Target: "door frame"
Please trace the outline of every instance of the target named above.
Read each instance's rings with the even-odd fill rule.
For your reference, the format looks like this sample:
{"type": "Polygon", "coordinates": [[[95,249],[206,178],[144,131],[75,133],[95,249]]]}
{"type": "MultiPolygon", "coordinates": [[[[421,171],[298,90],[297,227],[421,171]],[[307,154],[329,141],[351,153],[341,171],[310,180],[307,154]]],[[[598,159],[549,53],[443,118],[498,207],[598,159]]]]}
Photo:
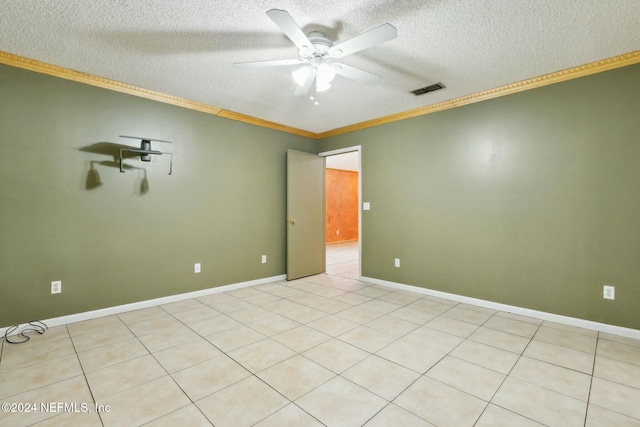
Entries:
{"type": "Polygon", "coordinates": [[[358,280],[361,280],[362,276],[362,198],[362,145],[357,145],[318,153],[319,156],[326,157],[353,152],[358,152],[358,280]]]}

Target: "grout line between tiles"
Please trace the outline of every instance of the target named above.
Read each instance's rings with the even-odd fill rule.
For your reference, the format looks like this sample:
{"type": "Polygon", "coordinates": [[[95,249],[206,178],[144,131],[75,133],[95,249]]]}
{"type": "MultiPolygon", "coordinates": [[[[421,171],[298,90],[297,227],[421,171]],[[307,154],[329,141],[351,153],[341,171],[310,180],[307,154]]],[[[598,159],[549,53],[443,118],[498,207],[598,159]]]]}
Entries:
{"type": "MultiPolygon", "coordinates": [[[[369,325],[377,320],[391,315],[398,310],[409,307],[418,310],[429,312],[428,310],[415,306],[410,306],[414,303],[422,300],[429,301],[438,302],[438,300],[427,296],[422,296],[416,299],[401,302],[385,300],[385,296],[400,291],[389,288],[389,292],[375,296],[369,296],[377,294],[373,289],[380,289],[379,285],[366,284],[354,279],[341,276],[339,277],[327,274],[318,277],[312,280],[302,280],[290,282],[275,282],[268,285],[279,285],[292,290],[303,292],[302,294],[291,295],[282,297],[277,294],[279,288],[261,288],[259,285],[251,289],[255,292],[248,292],[248,291],[232,293],[233,291],[222,293],[220,295],[227,295],[233,298],[243,305],[246,303],[251,304],[251,309],[255,308],[265,310],[269,312],[269,316],[264,319],[273,316],[281,316],[290,320],[296,323],[295,327],[306,326],[314,330],[330,336],[330,339],[335,339],[366,352],[368,356],[338,373],[334,372],[329,369],[333,374],[329,379],[316,386],[294,400],[291,400],[285,397],[289,403],[283,407],[289,404],[293,404],[307,414],[320,422],[321,421],[295,403],[296,401],[307,394],[337,377],[344,379],[372,393],[387,402],[383,407],[369,418],[367,422],[374,418],[410,388],[415,382],[424,377],[446,357],[450,357],[467,362],[504,375],[500,384],[493,393],[491,397],[488,401],[433,378],[429,377],[428,378],[446,385],[483,401],[486,403],[475,422],[481,419],[483,415],[492,404],[523,417],[526,416],[496,404],[492,402],[505,383],[508,377],[514,378],[512,374],[515,368],[523,357],[530,357],[523,355],[527,350],[534,340],[551,345],[558,345],[567,349],[577,351],[581,351],[574,348],[562,346],[561,344],[548,343],[540,340],[536,340],[536,336],[543,326],[549,326],[542,323],[535,323],[536,327],[531,337],[516,334],[502,330],[491,324],[491,326],[487,325],[491,320],[499,318],[500,322],[519,322],[525,324],[534,324],[515,318],[503,315],[507,312],[495,311],[483,321],[479,323],[465,320],[455,316],[452,310],[457,309],[467,309],[460,303],[456,303],[452,305],[446,304],[442,304],[448,306],[445,310],[438,313],[427,321],[418,323],[412,322],[415,327],[399,335],[394,335],[392,340],[381,348],[373,352],[361,348],[338,337],[357,328],[364,327],[373,328],[369,325]],[[460,339],[458,343],[441,357],[427,369],[423,372],[419,372],[377,354],[382,350],[398,341],[417,330],[424,327],[460,339]],[[470,338],[475,331],[482,327],[501,332],[528,340],[522,350],[518,353],[511,351],[508,352],[518,355],[514,362],[506,373],[498,372],[474,362],[454,356],[452,353],[461,345],[467,341],[473,342],[504,351],[509,351],[494,345],[476,341],[470,338]],[[342,375],[349,369],[374,355],[380,358],[413,371],[419,374],[417,378],[395,395],[394,399],[388,400],[371,390],[356,383],[342,375]],[[268,302],[285,301],[299,303],[291,299],[297,296],[303,297],[308,296],[310,301],[317,297],[324,298],[328,301],[341,301],[335,298],[345,295],[356,295],[365,297],[370,299],[353,304],[349,303],[343,308],[335,312],[330,313],[320,310],[323,314],[320,318],[302,322],[291,318],[287,317],[285,313],[265,308],[266,303],[259,302],[261,298],[255,298],[256,302],[252,302],[251,298],[256,297],[267,296],[267,295],[279,298],[268,302]],[[312,326],[312,323],[317,320],[334,318],[339,319],[345,319],[338,315],[346,310],[355,309],[359,307],[367,308],[366,304],[377,301],[389,304],[393,304],[398,307],[388,306],[393,310],[386,312],[376,311],[376,317],[368,320],[363,323],[357,322],[357,326],[334,336],[312,326]],[[430,326],[428,325],[436,319],[447,320],[452,320],[465,323],[477,327],[474,331],[463,337],[430,326]],[[325,296],[334,293],[334,291],[344,291],[344,293],[330,297],[325,296]],[[310,291],[305,290],[305,283],[312,285],[310,291]],[[352,289],[346,290],[350,285],[354,285],[352,289]],[[366,289],[370,289],[367,295],[366,289]],[[273,289],[273,293],[268,290],[273,289]],[[343,284],[343,288],[339,287],[343,284]]],[[[180,325],[185,326],[199,338],[203,339],[214,348],[220,351],[220,355],[225,355],[248,371],[251,376],[255,377],[262,382],[281,395],[273,386],[258,376],[259,372],[270,368],[270,366],[254,373],[237,360],[211,342],[202,334],[191,328],[190,324],[175,316],[180,313],[184,313],[191,310],[197,310],[204,307],[208,307],[218,312],[220,316],[226,316],[233,319],[229,314],[220,312],[211,306],[201,301],[197,298],[192,298],[203,307],[194,307],[182,310],[174,311],[167,311],[167,307],[159,307],[163,314],[168,314],[174,319],[178,321],[180,325]]],[[[185,343],[176,344],[166,348],[159,350],[154,353],[140,338],[145,335],[136,335],[131,328],[135,323],[152,319],[154,316],[145,317],[132,322],[125,322],[119,315],[115,315],[121,325],[122,323],[127,329],[162,368],[163,370],[182,391],[189,400],[190,404],[195,405],[199,412],[206,417],[202,411],[177,382],[173,376],[178,371],[171,373],[164,367],[156,357],[156,353],[185,343]]],[[[591,366],[590,373],[585,373],[590,377],[583,425],[587,422],[594,378],[596,358],[598,357],[598,347],[604,338],[599,332],[596,337],[596,347],[594,351],[591,366]]],[[[74,339],[85,334],[76,335],[75,337],[71,335],[69,328],[65,325],[67,334],[71,341],[76,357],[81,368],[84,379],[92,399],[95,404],[95,398],[94,393],[89,383],[86,370],[80,359],[80,355],[74,339]]],[[[274,366],[298,355],[327,369],[323,364],[314,361],[304,354],[292,349],[294,354],[271,366],[274,366]]],[[[239,324],[259,333],[265,335],[253,326],[251,321],[242,321],[236,320],[239,324]]],[[[0,346],[0,364],[4,361],[7,347],[3,342],[0,346]]],[[[201,398],[198,401],[234,385],[245,378],[243,378],[201,398]]],[[[272,337],[285,332],[294,328],[290,328],[273,334],[267,335],[263,339],[256,342],[268,339],[275,341],[272,337]]],[[[549,362],[541,359],[540,362],[552,365],[557,366],[577,372],[584,373],[558,364],[549,362]]],[[[544,387],[538,385],[525,380],[520,380],[568,397],[572,397],[560,392],[544,387]]],[[[315,309],[312,303],[307,304],[301,304],[300,309],[307,308],[315,309]]],[[[328,341],[324,341],[304,350],[305,351],[315,348],[327,342],[328,341]]],[[[388,333],[378,329],[372,328],[381,334],[389,335],[388,333]]],[[[279,408],[262,419],[265,419],[283,408],[279,408]]],[[[404,408],[403,409],[422,419],[419,415],[404,408]]],[[[232,329],[232,327],[214,332],[216,333],[232,329]]],[[[255,343],[250,343],[237,348],[239,349],[255,343]]],[[[208,359],[197,363],[203,363],[212,359],[208,359]]],[[[198,365],[197,364],[183,368],[185,369],[198,365]]],[[[100,413],[100,422],[104,424],[100,413]]],[[[206,319],[214,319],[217,315],[206,319]]],[[[191,303],[185,303],[186,308],[191,303]]],[[[405,320],[399,317],[395,318],[399,320],[405,320]]],[[[98,346],[88,350],[103,347],[98,346]]],[[[618,413],[608,408],[604,409],[618,413]]],[[[339,261],[334,264],[340,264],[339,261]]],[[[466,328],[461,329],[464,332],[466,328]]],[[[117,393],[123,392],[123,389],[117,393]]]]}

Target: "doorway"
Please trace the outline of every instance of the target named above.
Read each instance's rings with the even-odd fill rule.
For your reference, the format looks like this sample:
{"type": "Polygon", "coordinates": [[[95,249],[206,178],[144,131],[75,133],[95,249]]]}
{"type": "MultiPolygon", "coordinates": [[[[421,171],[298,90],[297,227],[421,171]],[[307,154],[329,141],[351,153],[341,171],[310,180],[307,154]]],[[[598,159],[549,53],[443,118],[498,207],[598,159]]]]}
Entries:
{"type": "Polygon", "coordinates": [[[360,146],[326,152],[319,154],[325,157],[326,179],[326,197],[325,214],[326,228],[326,272],[330,275],[356,280],[361,277],[361,217],[360,213],[361,199],[361,173],[360,146]]]}

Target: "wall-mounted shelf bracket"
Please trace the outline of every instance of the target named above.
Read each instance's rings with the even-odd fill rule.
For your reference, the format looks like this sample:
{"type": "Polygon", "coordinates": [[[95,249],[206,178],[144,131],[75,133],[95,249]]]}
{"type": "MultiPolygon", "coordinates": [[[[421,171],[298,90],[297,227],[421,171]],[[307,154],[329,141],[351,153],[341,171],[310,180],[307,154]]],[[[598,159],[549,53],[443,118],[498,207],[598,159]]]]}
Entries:
{"type": "Polygon", "coordinates": [[[169,175],[172,175],[172,153],[155,150],[151,150],[151,141],[167,143],[172,143],[171,141],[147,138],[141,137],[129,136],[121,135],[120,137],[124,138],[137,139],[141,140],[140,148],[120,148],[120,172],[125,173],[123,161],[123,152],[129,152],[141,155],[140,156],[140,160],[144,162],[151,162],[151,155],[161,155],[166,154],[170,156],[170,164],[169,175]]]}

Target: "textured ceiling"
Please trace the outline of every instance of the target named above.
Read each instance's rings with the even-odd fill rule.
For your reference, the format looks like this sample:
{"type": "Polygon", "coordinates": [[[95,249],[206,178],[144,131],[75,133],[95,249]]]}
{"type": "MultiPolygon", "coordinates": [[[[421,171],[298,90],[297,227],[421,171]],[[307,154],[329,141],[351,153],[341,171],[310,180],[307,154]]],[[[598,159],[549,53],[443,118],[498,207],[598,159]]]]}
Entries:
{"type": "Polygon", "coordinates": [[[140,0],[42,0],[20,1],[0,0],[0,50],[22,56],[312,132],[318,133],[463,96],[640,49],[640,0],[455,0],[389,1],[376,0],[270,1],[253,0],[233,1],[179,0],[148,1],[140,0]],[[234,69],[233,62],[297,58],[297,49],[264,12],[274,8],[287,10],[305,33],[319,29],[337,44],[387,22],[397,27],[398,38],[345,58],[341,61],[383,77],[378,85],[370,86],[338,76],[329,91],[320,94],[320,105],[314,105],[307,97],[293,97],[295,83],[289,73],[296,68],[234,69]],[[408,91],[440,81],[447,89],[417,98],[408,91]]]}

